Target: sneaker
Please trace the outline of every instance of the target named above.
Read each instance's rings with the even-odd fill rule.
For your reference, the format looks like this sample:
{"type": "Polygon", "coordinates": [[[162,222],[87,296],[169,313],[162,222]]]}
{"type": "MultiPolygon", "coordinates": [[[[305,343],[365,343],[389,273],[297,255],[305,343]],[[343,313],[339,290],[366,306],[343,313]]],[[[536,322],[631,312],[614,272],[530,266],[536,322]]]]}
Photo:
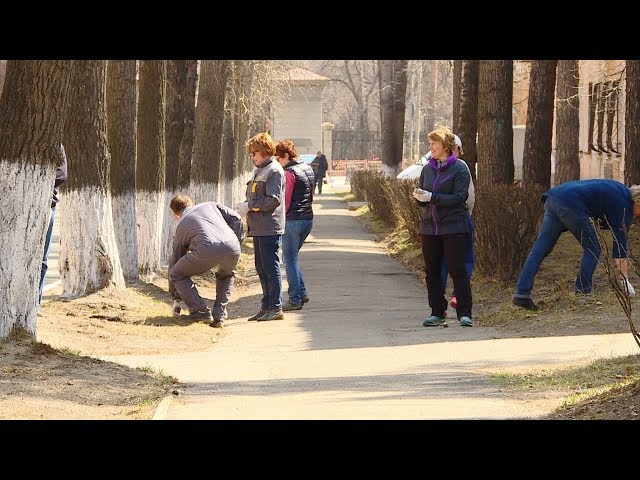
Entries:
{"type": "Polygon", "coordinates": [[[267,309],[261,308],[256,314],[248,318],[248,321],[256,321],[258,317],[262,316],[263,315],[267,312],[267,309]]]}
{"type": "Polygon", "coordinates": [[[512,302],[515,305],[526,309],[535,311],[539,309],[539,307],[529,298],[513,297],[512,302]]]}
{"type": "Polygon", "coordinates": [[[423,321],[423,326],[438,326],[443,324],[446,322],[444,318],[443,317],[439,317],[435,315],[432,315],[423,321]]]}
{"type": "Polygon", "coordinates": [[[453,296],[452,296],[449,302],[449,304],[452,308],[457,309],[457,299],[455,295],[453,296]]]}
{"type": "Polygon", "coordinates": [[[188,310],[187,306],[185,305],[183,301],[174,299],[172,305],[172,316],[175,317],[180,317],[182,309],[184,309],[188,310]]]}
{"type": "Polygon", "coordinates": [[[309,297],[306,295],[305,295],[301,297],[301,302],[304,306],[304,304],[309,302],[309,297]]]}
{"type": "Polygon", "coordinates": [[[267,310],[263,315],[259,316],[256,320],[260,322],[260,321],[264,321],[279,320],[284,319],[283,309],[281,308],[279,309],[271,310],[267,310]]]}
{"type": "Polygon", "coordinates": [[[211,311],[209,307],[200,310],[196,312],[189,314],[187,318],[191,320],[201,320],[210,321],[212,320],[212,316],[211,311]]]}
{"type": "Polygon", "coordinates": [[[210,326],[214,328],[222,328],[224,323],[223,321],[218,319],[214,319],[210,326]]]}
{"type": "Polygon", "coordinates": [[[460,326],[469,327],[473,326],[473,321],[470,317],[466,316],[463,316],[459,318],[459,320],[460,326]]]}
{"type": "Polygon", "coordinates": [[[282,310],[285,311],[298,310],[302,309],[303,305],[302,303],[298,304],[295,304],[293,303],[289,300],[284,306],[283,304],[282,310]]]}

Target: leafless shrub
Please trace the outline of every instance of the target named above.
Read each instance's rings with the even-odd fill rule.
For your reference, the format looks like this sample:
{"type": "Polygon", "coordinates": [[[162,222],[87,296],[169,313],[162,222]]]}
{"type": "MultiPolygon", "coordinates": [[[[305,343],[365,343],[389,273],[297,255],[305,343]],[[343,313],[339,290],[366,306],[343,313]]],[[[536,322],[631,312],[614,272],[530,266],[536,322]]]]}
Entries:
{"type": "Polygon", "coordinates": [[[484,186],[476,191],[476,201],[474,210],[476,267],[486,275],[508,282],[516,279],[535,240],[544,211],[539,198],[544,191],[542,187],[523,187],[516,185],[498,185],[494,186],[484,186]]]}

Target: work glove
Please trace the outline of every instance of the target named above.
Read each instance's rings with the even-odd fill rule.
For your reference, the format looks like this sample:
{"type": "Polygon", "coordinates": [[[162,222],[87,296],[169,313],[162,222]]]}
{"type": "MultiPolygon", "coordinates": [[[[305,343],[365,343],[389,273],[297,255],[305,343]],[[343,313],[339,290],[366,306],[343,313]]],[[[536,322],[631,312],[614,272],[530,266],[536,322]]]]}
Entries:
{"type": "Polygon", "coordinates": [[[430,202],[432,196],[432,192],[420,189],[421,188],[415,188],[412,195],[417,200],[421,202],[430,202]]]}
{"type": "Polygon", "coordinates": [[[244,202],[237,205],[236,205],[235,209],[238,214],[242,217],[246,216],[249,210],[248,202],[244,202]]]}
{"type": "Polygon", "coordinates": [[[628,292],[629,296],[631,297],[636,295],[635,289],[634,288],[627,278],[623,277],[621,281],[620,282],[621,286],[624,290],[628,292]]]}
{"type": "Polygon", "coordinates": [[[175,317],[180,317],[182,308],[183,309],[188,309],[186,305],[180,300],[175,299],[173,300],[172,309],[172,316],[175,317]]]}

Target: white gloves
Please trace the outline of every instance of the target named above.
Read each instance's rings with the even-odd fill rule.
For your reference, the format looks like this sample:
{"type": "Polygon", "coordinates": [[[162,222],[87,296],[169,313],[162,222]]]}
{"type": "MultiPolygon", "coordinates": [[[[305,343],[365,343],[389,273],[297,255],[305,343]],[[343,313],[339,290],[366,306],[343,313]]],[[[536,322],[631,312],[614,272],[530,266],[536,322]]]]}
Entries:
{"type": "Polygon", "coordinates": [[[237,205],[236,205],[235,209],[238,214],[242,217],[246,216],[249,210],[248,202],[244,202],[237,205]]]}
{"type": "Polygon", "coordinates": [[[621,287],[627,291],[630,297],[637,295],[634,288],[627,278],[623,277],[621,281],[620,280],[621,287]]]}
{"type": "Polygon", "coordinates": [[[430,201],[432,196],[432,192],[420,189],[421,188],[415,188],[412,195],[416,199],[421,202],[425,202],[425,203],[430,201]]]}
{"type": "Polygon", "coordinates": [[[180,300],[174,300],[172,306],[172,316],[175,317],[180,317],[182,308],[183,309],[188,309],[186,305],[180,300]]]}

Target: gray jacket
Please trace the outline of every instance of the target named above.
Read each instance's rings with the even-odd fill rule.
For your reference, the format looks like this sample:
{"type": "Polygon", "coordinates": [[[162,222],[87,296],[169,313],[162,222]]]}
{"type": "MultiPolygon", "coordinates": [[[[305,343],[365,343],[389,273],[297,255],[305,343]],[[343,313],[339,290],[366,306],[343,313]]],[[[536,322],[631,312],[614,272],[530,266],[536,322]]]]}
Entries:
{"type": "Polygon", "coordinates": [[[283,235],[285,226],[285,177],[283,168],[273,155],[270,159],[266,159],[254,172],[253,177],[247,184],[246,196],[249,208],[247,219],[248,236],[260,236],[283,235]]]}
{"type": "Polygon", "coordinates": [[[183,212],[174,236],[172,256],[169,263],[169,271],[177,261],[190,250],[200,258],[206,259],[228,254],[240,254],[240,244],[244,237],[244,229],[241,217],[232,209],[214,202],[205,202],[186,208],[183,212]]]}

